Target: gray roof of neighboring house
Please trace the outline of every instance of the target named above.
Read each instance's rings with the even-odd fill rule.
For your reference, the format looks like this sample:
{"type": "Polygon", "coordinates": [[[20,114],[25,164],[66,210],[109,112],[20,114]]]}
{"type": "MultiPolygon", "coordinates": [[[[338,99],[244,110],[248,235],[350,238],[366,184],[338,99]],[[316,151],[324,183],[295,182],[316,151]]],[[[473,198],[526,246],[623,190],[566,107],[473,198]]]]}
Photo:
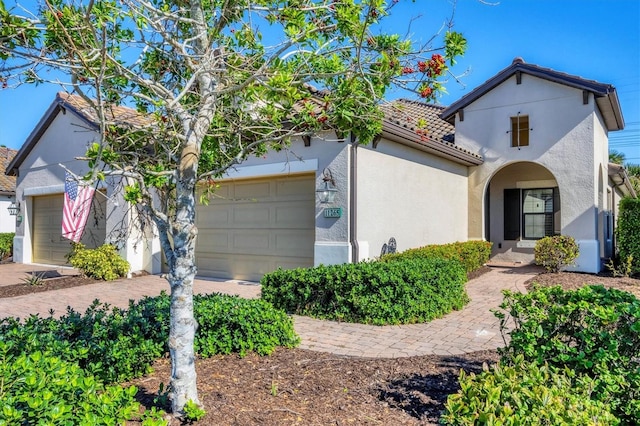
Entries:
{"type": "MultiPolygon", "coordinates": [[[[9,176],[4,173],[0,173],[0,194],[15,194],[16,184],[16,178],[13,176],[9,176]]],[[[2,146],[0,149],[0,167],[2,167],[2,171],[4,172],[11,161],[14,158],[18,151],[7,147],[2,146]]]]}
{"type": "Polygon", "coordinates": [[[444,107],[412,100],[400,99],[381,106],[384,113],[382,136],[395,141],[465,165],[480,165],[483,161],[482,156],[454,144],[454,126],[440,117],[444,107]]]}
{"type": "Polygon", "coordinates": [[[453,124],[456,113],[487,93],[512,76],[520,73],[526,74],[588,92],[593,94],[597,105],[603,117],[608,130],[620,130],[624,128],[624,122],[616,90],[614,86],[587,79],[531,64],[526,64],[522,58],[514,58],[512,64],[443,110],[442,118],[453,124]]]}

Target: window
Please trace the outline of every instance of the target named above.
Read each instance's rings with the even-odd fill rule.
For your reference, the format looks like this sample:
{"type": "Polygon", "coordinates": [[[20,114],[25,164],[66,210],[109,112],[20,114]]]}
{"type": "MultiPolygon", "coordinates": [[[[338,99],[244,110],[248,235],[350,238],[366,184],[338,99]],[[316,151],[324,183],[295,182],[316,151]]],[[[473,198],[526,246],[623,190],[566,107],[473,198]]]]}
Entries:
{"type": "Polygon", "coordinates": [[[559,233],[559,224],[556,220],[556,214],[559,210],[559,198],[557,188],[542,188],[538,189],[504,189],[504,240],[513,240],[526,239],[533,240],[540,239],[546,236],[551,236],[559,233]]]}
{"type": "Polygon", "coordinates": [[[525,115],[519,115],[515,117],[511,117],[511,146],[520,148],[524,146],[529,146],[529,117],[525,115]]]}

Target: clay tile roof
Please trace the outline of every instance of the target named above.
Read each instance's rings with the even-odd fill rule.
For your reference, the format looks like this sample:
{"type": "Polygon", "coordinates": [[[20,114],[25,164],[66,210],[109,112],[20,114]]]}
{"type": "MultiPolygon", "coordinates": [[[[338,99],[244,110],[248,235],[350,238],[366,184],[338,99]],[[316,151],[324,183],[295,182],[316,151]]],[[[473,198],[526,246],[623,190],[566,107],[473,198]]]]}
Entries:
{"type": "Polygon", "coordinates": [[[2,167],[2,173],[0,173],[0,193],[15,193],[16,183],[16,178],[13,176],[8,176],[4,173],[7,167],[18,151],[5,147],[0,147],[0,167],[2,167]]]}
{"type": "MultiPolygon", "coordinates": [[[[105,113],[108,120],[114,124],[122,125],[125,124],[136,127],[142,127],[151,124],[151,120],[146,116],[129,107],[121,106],[110,106],[108,104],[105,108],[105,113]]],[[[94,124],[98,124],[99,120],[95,108],[83,98],[81,96],[63,92],[59,92],[57,96],[61,105],[72,109],[86,120],[94,124]]]]}
{"type": "Polygon", "coordinates": [[[456,145],[454,135],[455,130],[454,126],[440,117],[445,107],[411,100],[400,99],[381,106],[385,115],[383,123],[383,132],[396,134],[400,131],[403,137],[408,138],[413,142],[446,157],[452,157],[465,163],[474,164],[480,164],[484,161],[480,155],[456,145]]]}

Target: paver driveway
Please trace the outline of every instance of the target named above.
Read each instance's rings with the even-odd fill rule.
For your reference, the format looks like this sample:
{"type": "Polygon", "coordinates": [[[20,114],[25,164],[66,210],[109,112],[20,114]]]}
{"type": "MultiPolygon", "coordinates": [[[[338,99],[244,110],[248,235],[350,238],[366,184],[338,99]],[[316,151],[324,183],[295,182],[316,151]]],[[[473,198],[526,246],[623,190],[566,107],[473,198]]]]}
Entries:
{"type": "MultiPolygon", "coordinates": [[[[524,282],[541,271],[537,267],[524,266],[507,268],[495,268],[468,283],[467,288],[471,301],[463,310],[450,313],[444,317],[425,324],[394,326],[374,326],[317,320],[294,315],[295,330],[302,338],[301,348],[311,350],[351,356],[388,358],[435,354],[440,355],[456,355],[486,349],[494,349],[504,344],[499,331],[499,322],[490,310],[498,307],[502,300],[502,290],[524,291],[524,282]]],[[[128,300],[157,295],[163,290],[168,291],[168,283],[158,275],[147,276],[10,298],[0,299],[0,317],[12,316],[23,318],[33,314],[47,315],[52,308],[57,316],[64,314],[68,305],[78,311],[83,311],[96,299],[123,308],[128,307],[128,300]]],[[[259,297],[260,286],[254,283],[231,281],[213,281],[198,279],[194,287],[195,293],[206,293],[217,292],[249,298],[259,297]]],[[[0,285],[19,282],[24,273],[20,268],[33,269],[33,265],[0,264],[0,285]]]]}

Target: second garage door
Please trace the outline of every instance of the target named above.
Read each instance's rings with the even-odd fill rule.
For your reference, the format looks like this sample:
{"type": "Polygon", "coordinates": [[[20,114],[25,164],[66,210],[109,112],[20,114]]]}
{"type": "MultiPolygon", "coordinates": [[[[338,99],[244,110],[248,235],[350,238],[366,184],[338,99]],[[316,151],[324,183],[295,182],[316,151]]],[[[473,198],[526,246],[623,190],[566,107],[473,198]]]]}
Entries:
{"type": "Polygon", "coordinates": [[[315,236],[315,208],[314,175],[305,175],[292,177],[248,180],[224,183],[211,198],[208,206],[201,205],[197,206],[197,222],[199,233],[196,251],[196,260],[199,276],[205,276],[259,281],[263,275],[280,267],[287,269],[313,266],[313,255],[315,236]]]}
{"type": "MultiPolygon", "coordinates": [[[[63,265],[67,263],[66,256],[71,250],[71,241],[62,237],[61,229],[64,195],[59,193],[54,195],[33,197],[32,232],[33,262],[54,265],[63,265]]],[[[103,195],[97,194],[93,200],[92,209],[81,242],[89,248],[94,248],[103,244],[105,240],[105,213],[106,203],[103,195]]]]}

